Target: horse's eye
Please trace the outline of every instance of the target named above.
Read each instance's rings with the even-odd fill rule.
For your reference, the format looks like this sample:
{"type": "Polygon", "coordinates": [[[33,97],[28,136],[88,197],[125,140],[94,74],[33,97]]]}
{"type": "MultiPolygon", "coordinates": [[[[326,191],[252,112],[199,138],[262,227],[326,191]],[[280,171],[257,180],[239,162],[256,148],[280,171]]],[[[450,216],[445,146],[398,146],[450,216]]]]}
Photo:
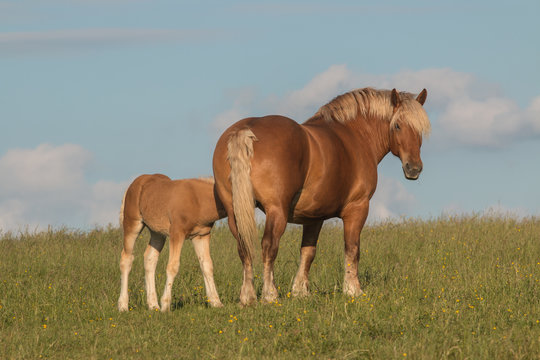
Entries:
{"type": "Polygon", "coordinates": [[[398,123],[395,124],[395,129],[398,130],[400,130],[400,127],[398,123]]]}

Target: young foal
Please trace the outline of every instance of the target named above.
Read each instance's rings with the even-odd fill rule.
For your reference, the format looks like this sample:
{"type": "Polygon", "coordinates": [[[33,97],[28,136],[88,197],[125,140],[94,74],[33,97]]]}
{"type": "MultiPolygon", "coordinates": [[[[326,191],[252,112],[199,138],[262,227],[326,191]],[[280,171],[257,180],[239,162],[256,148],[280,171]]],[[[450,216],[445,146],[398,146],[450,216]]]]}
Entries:
{"type": "Polygon", "coordinates": [[[159,309],[155,287],[155,271],[159,255],[164,245],[167,236],[170,236],[170,250],[165,289],[161,301],[161,310],[165,312],[170,309],[172,284],[178,272],[181,251],[184,240],[191,238],[202,270],[208,299],[210,304],[215,307],[222,307],[215,285],[213,275],[213,265],[209,249],[210,233],[213,223],[226,215],[220,202],[214,195],[214,179],[198,179],[172,180],[164,175],[156,174],[152,175],[142,175],[136,178],[125,193],[120,214],[120,223],[124,231],[124,246],[120,259],[121,281],[121,289],[118,305],[120,311],[128,311],[128,278],[133,260],[133,247],[136,239],[145,226],[150,230],[151,238],[144,255],[145,278],[148,309],[159,309]]]}

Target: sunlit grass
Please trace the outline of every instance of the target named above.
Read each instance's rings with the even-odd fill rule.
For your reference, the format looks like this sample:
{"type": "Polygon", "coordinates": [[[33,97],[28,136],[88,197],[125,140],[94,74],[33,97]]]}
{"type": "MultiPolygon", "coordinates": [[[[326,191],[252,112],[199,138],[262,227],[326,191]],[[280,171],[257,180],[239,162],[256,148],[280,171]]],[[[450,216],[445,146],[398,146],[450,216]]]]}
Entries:
{"type": "MultiPolygon", "coordinates": [[[[237,304],[241,282],[241,265],[236,252],[236,244],[226,227],[218,226],[213,230],[212,249],[216,283],[224,308],[216,309],[207,306],[202,276],[190,242],[184,245],[179,273],[173,288],[173,311],[169,314],[147,311],[142,256],[149,234],[143,233],[137,242],[136,257],[130,277],[130,311],[120,314],[116,308],[119,286],[118,260],[121,249],[121,233],[117,228],[99,229],[89,232],[62,230],[34,233],[0,235],[0,358],[221,358],[407,358],[422,359],[445,358],[503,359],[540,358],[540,219],[519,220],[468,216],[427,221],[414,220],[376,225],[364,229],[361,242],[360,279],[365,295],[353,299],[341,294],[343,271],[343,243],[341,227],[335,225],[323,227],[320,238],[317,255],[310,274],[312,297],[292,299],[290,289],[298,265],[301,227],[290,227],[282,239],[276,267],[276,282],[280,296],[276,303],[242,308],[237,304]]],[[[168,251],[165,247],[156,271],[158,292],[162,293],[168,251]]],[[[256,265],[256,287],[259,292],[262,286],[260,260],[256,265]]]]}

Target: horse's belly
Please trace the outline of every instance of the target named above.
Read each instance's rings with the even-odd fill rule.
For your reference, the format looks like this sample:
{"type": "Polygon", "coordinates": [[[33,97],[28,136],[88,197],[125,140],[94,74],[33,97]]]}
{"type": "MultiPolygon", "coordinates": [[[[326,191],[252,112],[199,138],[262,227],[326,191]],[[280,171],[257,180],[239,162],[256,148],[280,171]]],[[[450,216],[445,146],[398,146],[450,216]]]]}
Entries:
{"type": "Polygon", "coordinates": [[[303,223],[319,219],[326,219],[338,216],[340,208],[340,202],[328,197],[320,196],[320,193],[316,195],[306,191],[302,191],[293,201],[291,212],[289,217],[289,221],[295,223],[303,223]]]}

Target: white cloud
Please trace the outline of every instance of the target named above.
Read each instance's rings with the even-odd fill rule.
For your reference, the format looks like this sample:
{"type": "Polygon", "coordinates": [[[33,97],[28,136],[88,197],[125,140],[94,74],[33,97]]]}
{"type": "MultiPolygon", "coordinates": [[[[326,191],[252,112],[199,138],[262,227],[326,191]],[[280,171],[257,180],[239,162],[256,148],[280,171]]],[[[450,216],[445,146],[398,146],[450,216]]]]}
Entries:
{"type": "Polygon", "coordinates": [[[415,204],[415,198],[412,194],[408,192],[404,185],[396,179],[383,177],[379,177],[379,180],[376,191],[370,203],[370,208],[368,222],[381,221],[389,219],[395,219],[410,214],[415,204]]]}
{"type": "Polygon", "coordinates": [[[152,29],[138,28],[90,28],[88,29],[72,29],[49,31],[19,32],[0,32],[0,51],[4,54],[18,54],[66,51],[71,52],[83,49],[92,49],[123,45],[146,44],[198,40],[211,37],[222,36],[222,32],[207,30],[152,29]]]}
{"type": "Polygon", "coordinates": [[[256,93],[254,89],[250,88],[244,88],[242,89],[228,90],[227,97],[231,99],[233,106],[229,109],[217,115],[212,123],[212,129],[216,134],[220,134],[228,127],[237,121],[246,117],[250,116],[250,112],[256,101],[256,93]]]}
{"type": "Polygon", "coordinates": [[[68,144],[56,147],[48,144],[43,144],[34,149],[11,149],[0,160],[0,194],[4,195],[8,192],[29,194],[56,191],[65,191],[79,185],[82,181],[84,176],[84,169],[91,159],[91,154],[78,145],[68,144]]]}
{"type": "Polygon", "coordinates": [[[15,229],[21,229],[25,226],[32,228],[38,225],[30,222],[26,222],[22,221],[25,211],[26,206],[24,205],[23,201],[16,199],[0,199],[0,231],[8,229],[10,230],[15,229]]]}
{"type": "Polygon", "coordinates": [[[352,85],[353,73],[344,65],[333,65],[326,71],[316,76],[305,86],[301,89],[290,92],[288,95],[277,104],[277,108],[280,114],[284,114],[293,117],[307,118],[314,113],[313,109],[317,109],[334,97],[350,89],[352,85]]]}
{"type": "MultiPolygon", "coordinates": [[[[293,91],[282,97],[270,96],[263,98],[251,97],[249,102],[242,102],[241,112],[234,112],[236,106],[215,117],[215,122],[227,126],[241,118],[236,115],[246,116],[256,114],[273,114],[277,113],[289,116],[299,122],[303,122],[317,111],[317,109],[339,94],[357,88],[369,86],[379,88],[396,88],[401,91],[419,93],[424,87],[429,91],[426,106],[433,125],[433,142],[442,147],[460,146],[489,147],[500,147],[507,146],[520,139],[540,137],[540,96],[533,99],[528,107],[523,109],[513,100],[504,96],[499,86],[480,79],[472,74],[458,72],[448,68],[436,69],[427,69],[416,71],[405,70],[395,74],[379,75],[352,72],[344,65],[333,65],[322,73],[317,75],[301,89],[293,91]],[[221,121],[226,116],[228,121],[221,121]]],[[[226,126],[220,126],[222,131],[226,126]]]]}
{"type": "Polygon", "coordinates": [[[444,131],[446,137],[450,137],[462,143],[477,146],[495,146],[506,145],[507,139],[514,139],[525,127],[525,118],[520,115],[520,110],[514,102],[508,99],[495,97],[477,101],[469,99],[462,99],[458,101],[451,102],[439,118],[439,124],[444,131]]]}
{"type": "Polygon", "coordinates": [[[535,134],[540,134],[540,96],[538,96],[532,100],[529,106],[525,111],[524,118],[525,116],[525,122],[529,124],[531,128],[531,131],[535,134]]]}
{"type": "Polygon", "coordinates": [[[101,181],[91,185],[86,179],[87,171],[92,160],[92,155],[79,145],[68,144],[59,146],[43,144],[33,149],[13,149],[4,154],[0,159],[0,231],[28,229],[32,230],[45,228],[49,225],[56,226],[64,226],[87,227],[91,225],[105,225],[109,223],[116,224],[122,196],[127,184],[101,181]]]}
{"type": "Polygon", "coordinates": [[[523,109],[513,100],[504,96],[499,86],[480,79],[474,75],[455,71],[448,68],[441,69],[428,69],[417,71],[403,71],[394,75],[380,76],[367,76],[376,87],[387,88],[395,87],[399,90],[418,92],[423,88],[428,88],[428,99],[426,105],[429,114],[432,109],[431,119],[434,126],[434,142],[448,146],[455,144],[479,147],[500,147],[507,146],[521,138],[540,137],[540,97],[534,98],[529,107],[523,109]]]}
{"type": "Polygon", "coordinates": [[[119,183],[108,181],[100,181],[91,186],[90,212],[88,223],[100,225],[111,223],[116,225],[119,217],[120,206],[124,193],[127,189],[130,183],[128,181],[119,183]]]}
{"type": "MultiPolygon", "coordinates": [[[[212,124],[212,128],[220,134],[229,126],[239,120],[248,116],[259,116],[271,114],[279,114],[288,116],[300,122],[307,119],[310,116],[321,106],[337,95],[345,91],[350,90],[353,83],[353,75],[345,65],[334,65],[322,73],[317,75],[307,84],[301,89],[292,91],[283,97],[272,95],[265,98],[261,98],[257,96],[255,89],[251,88],[247,88],[240,91],[235,91],[236,95],[232,101],[233,106],[217,115],[216,115],[212,124]]],[[[232,95],[228,92],[227,97],[232,95]]]]}

